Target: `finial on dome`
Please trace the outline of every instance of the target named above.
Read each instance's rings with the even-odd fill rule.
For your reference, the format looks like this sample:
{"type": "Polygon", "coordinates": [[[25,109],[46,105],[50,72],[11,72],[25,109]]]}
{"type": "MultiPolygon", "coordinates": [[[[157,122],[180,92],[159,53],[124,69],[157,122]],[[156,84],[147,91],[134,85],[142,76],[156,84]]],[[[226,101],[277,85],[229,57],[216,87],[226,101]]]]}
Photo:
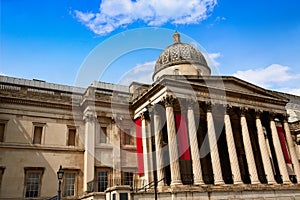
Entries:
{"type": "Polygon", "coordinates": [[[173,36],[174,40],[174,44],[179,43],[181,43],[180,39],[180,35],[176,30],[173,36]]]}

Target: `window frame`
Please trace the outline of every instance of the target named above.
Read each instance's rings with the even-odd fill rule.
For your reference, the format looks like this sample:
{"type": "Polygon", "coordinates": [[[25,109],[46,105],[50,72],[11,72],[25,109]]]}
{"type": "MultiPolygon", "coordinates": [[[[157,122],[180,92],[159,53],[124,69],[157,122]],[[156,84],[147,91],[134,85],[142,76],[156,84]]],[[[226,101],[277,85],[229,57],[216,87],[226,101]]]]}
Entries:
{"type": "Polygon", "coordinates": [[[26,199],[34,198],[38,198],[42,196],[41,195],[42,181],[45,168],[39,167],[25,167],[24,170],[24,186],[23,197],[26,199]],[[33,174],[34,173],[38,173],[39,175],[37,196],[26,196],[27,194],[27,185],[29,177],[28,178],[29,174],[33,174]]]}
{"type": "Polygon", "coordinates": [[[67,125],[66,141],[66,146],[70,146],[70,147],[74,146],[74,147],[78,145],[78,127],[76,126],[71,125],[67,125]],[[74,145],[71,145],[70,142],[70,130],[75,130],[74,141],[74,145]]]}
{"type": "Polygon", "coordinates": [[[8,120],[6,120],[0,119],[0,124],[4,124],[3,134],[1,138],[0,136],[0,143],[3,142],[5,142],[5,139],[7,127],[8,120]]]}
{"type": "Polygon", "coordinates": [[[131,134],[131,130],[129,129],[125,129],[123,130],[125,131],[121,130],[122,135],[121,133],[122,140],[122,144],[125,146],[134,146],[135,144],[134,138],[131,134]]]}
{"type": "Polygon", "coordinates": [[[78,189],[77,191],[78,183],[78,170],[68,169],[64,169],[64,174],[62,182],[62,197],[73,197],[77,196],[77,195],[78,189]],[[75,175],[74,180],[74,192],[73,190],[74,194],[72,195],[66,195],[66,175],[68,174],[73,174],[75,175]]]}
{"type": "Polygon", "coordinates": [[[108,144],[110,143],[110,139],[108,131],[108,127],[106,126],[100,126],[99,135],[99,143],[102,144],[108,144]],[[102,141],[102,140],[105,136],[105,142],[102,141]]]}
{"type": "Polygon", "coordinates": [[[134,172],[130,171],[123,171],[122,174],[122,184],[124,185],[128,185],[132,187],[133,187],[134,179],[134,172]],[[125,184],[127,183],[125,182],[129,180],[126,180],[126,178],[126,177],[130,177],[125,175],[130,173],[131,175],[132,180],[130,181],[130,179],[129,182],[131,182],[131,184],[125,184]]]}
{"type": "Polygon", "coordinates": [[[0,190],[1,192],[2,182],[3,176],[6,168],[2,166],[0,166],[0,190]]]}
{"type": "Polygon", "coordinates": [[[40,145],[44,143],[44,141],[45,127],[46,123],[33,122],[33,127],[32,140],[32,144],[36,145],[40,145]],[[36,127],[38,127],[42,129],[41,131],[40,142],[38,143],[35,142],[35,137],[36,131],[35,133],[36,127]]]}
{"type": "Polygon", "coordinates": [[[104,192],[107,188],[111,187],[112,179],[111,181],[112,173],[112,169],[107,167],[97,167],[96,170],[95,176],[96,176],[95,178],[96,182],[96,186],[95,188],[96,192],[104,192]],[[99,178],[98,173],[101,172],[106,172],[107,174],[107,187],[102,191],[100,191],[99,184],[99,178]]]}

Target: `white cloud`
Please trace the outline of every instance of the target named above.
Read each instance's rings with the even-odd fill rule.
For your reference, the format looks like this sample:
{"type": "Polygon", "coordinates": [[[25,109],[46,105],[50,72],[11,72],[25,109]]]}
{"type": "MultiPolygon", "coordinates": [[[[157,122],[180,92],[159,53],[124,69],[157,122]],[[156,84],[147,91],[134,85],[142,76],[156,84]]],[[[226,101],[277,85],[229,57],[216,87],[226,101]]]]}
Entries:
{"type": "Polygon", "coordinates": [[[239,78],[265,88],[268,89],[279,91],[286,93],[288,93],[300,96],[300,88],[298,88],[298,84],[300,80],[300,74],[294,73],[294,74],[290,72],[290,67],[277,64],[273,64],[265,68],[252,69],[244,71],[238,71],[232,75],[239,78]]]}
{"type": "Polygon", "coordinates": [[[220,64],[217,60],[220,56],[221,58],[221,53],[217,52],[219,53],[208,53],[208,58],[209,56],[208,60],[206,57],[207,62],[209,67],[214,68],[218,67],[220,64]]]}
{"type": "Polygon", "coordinates": [[[120,82],[120,84],[128,85],[133,81],[139,82],[142,83],[150,84],[153,82],[152,79],[152,75],[154,70],[154,66],[156,62],[157,61],[149,61],[151,62],[146,62],[142,64],[137,64],[131,71],[127,72],[120,82]]]}
{"type": "Polygon", "coordinates": [[[273,64],[265,68],[252,69],[244,71],[238,71],[232,75],[237,77],[250,82],[254,84],[260,85],[260,86],[269,88],[273,86],[272,85],[285,82],[299,77],[299,75],[291,74],[289,72],[290,67],[277,64],[273,64]]]}
{"type": "Polygon", "coordinates": [[[103,0],[100,5],[98,13],[83,12],[78,10],[74,10],[75,17],[83,24],[95,33],[101,35],[106,35],[118,28],[126,26],[137,21],[141,21],[150,26],[160,26],[167,23],[176,24],[197,24],[206,19],[217,3],[217,0],[179,0],[175,1],[171,0],[138,0],[134,1],[130,0],[103,0]]]}

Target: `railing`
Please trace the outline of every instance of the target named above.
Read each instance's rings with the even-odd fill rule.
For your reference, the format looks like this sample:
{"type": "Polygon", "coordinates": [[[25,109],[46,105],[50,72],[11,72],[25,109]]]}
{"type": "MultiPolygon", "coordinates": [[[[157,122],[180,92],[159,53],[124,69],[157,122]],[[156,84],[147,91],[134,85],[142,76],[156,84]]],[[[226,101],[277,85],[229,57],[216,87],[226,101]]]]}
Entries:
{"type": "MultiPolygon", "coordinates": [[[[155,186],[155,181],[153,181],[149,183],[148,184],[143,186],[144,187],[139,188],[135,188],[135,190],[133,191],[137,192],[142,190],[146,191],[148,189],[153,188],[151,187],[155,186]]],[[[156,180],[156,184],[157,184],[165,179],[166,178],[163,178],[157,181],[156,180]]]]}
{"type": "Polygon", "coordinates": [[[56,196],[54,196],[50,198],[46,199],[49,200],[57,200],[58,198],[57,194],[56,196]]]}

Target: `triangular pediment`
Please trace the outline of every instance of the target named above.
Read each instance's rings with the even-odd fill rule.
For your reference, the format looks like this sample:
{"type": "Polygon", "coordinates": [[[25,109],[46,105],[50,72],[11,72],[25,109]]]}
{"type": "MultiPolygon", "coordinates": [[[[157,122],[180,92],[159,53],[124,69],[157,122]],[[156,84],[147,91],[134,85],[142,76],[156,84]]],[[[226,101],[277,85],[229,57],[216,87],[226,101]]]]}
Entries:
{"type": "Polygon", "coordinates": [[[229,92],[229,91],[247,95],[260,96],[260,97],[276,99],[283,101],[288,101],[288,99],[282,96],[277,93],[270,90],[268,90],[253,84],[240,79],[232,76],[224,76],[222,77],[225,89],[225,90],[229,92]]]}

